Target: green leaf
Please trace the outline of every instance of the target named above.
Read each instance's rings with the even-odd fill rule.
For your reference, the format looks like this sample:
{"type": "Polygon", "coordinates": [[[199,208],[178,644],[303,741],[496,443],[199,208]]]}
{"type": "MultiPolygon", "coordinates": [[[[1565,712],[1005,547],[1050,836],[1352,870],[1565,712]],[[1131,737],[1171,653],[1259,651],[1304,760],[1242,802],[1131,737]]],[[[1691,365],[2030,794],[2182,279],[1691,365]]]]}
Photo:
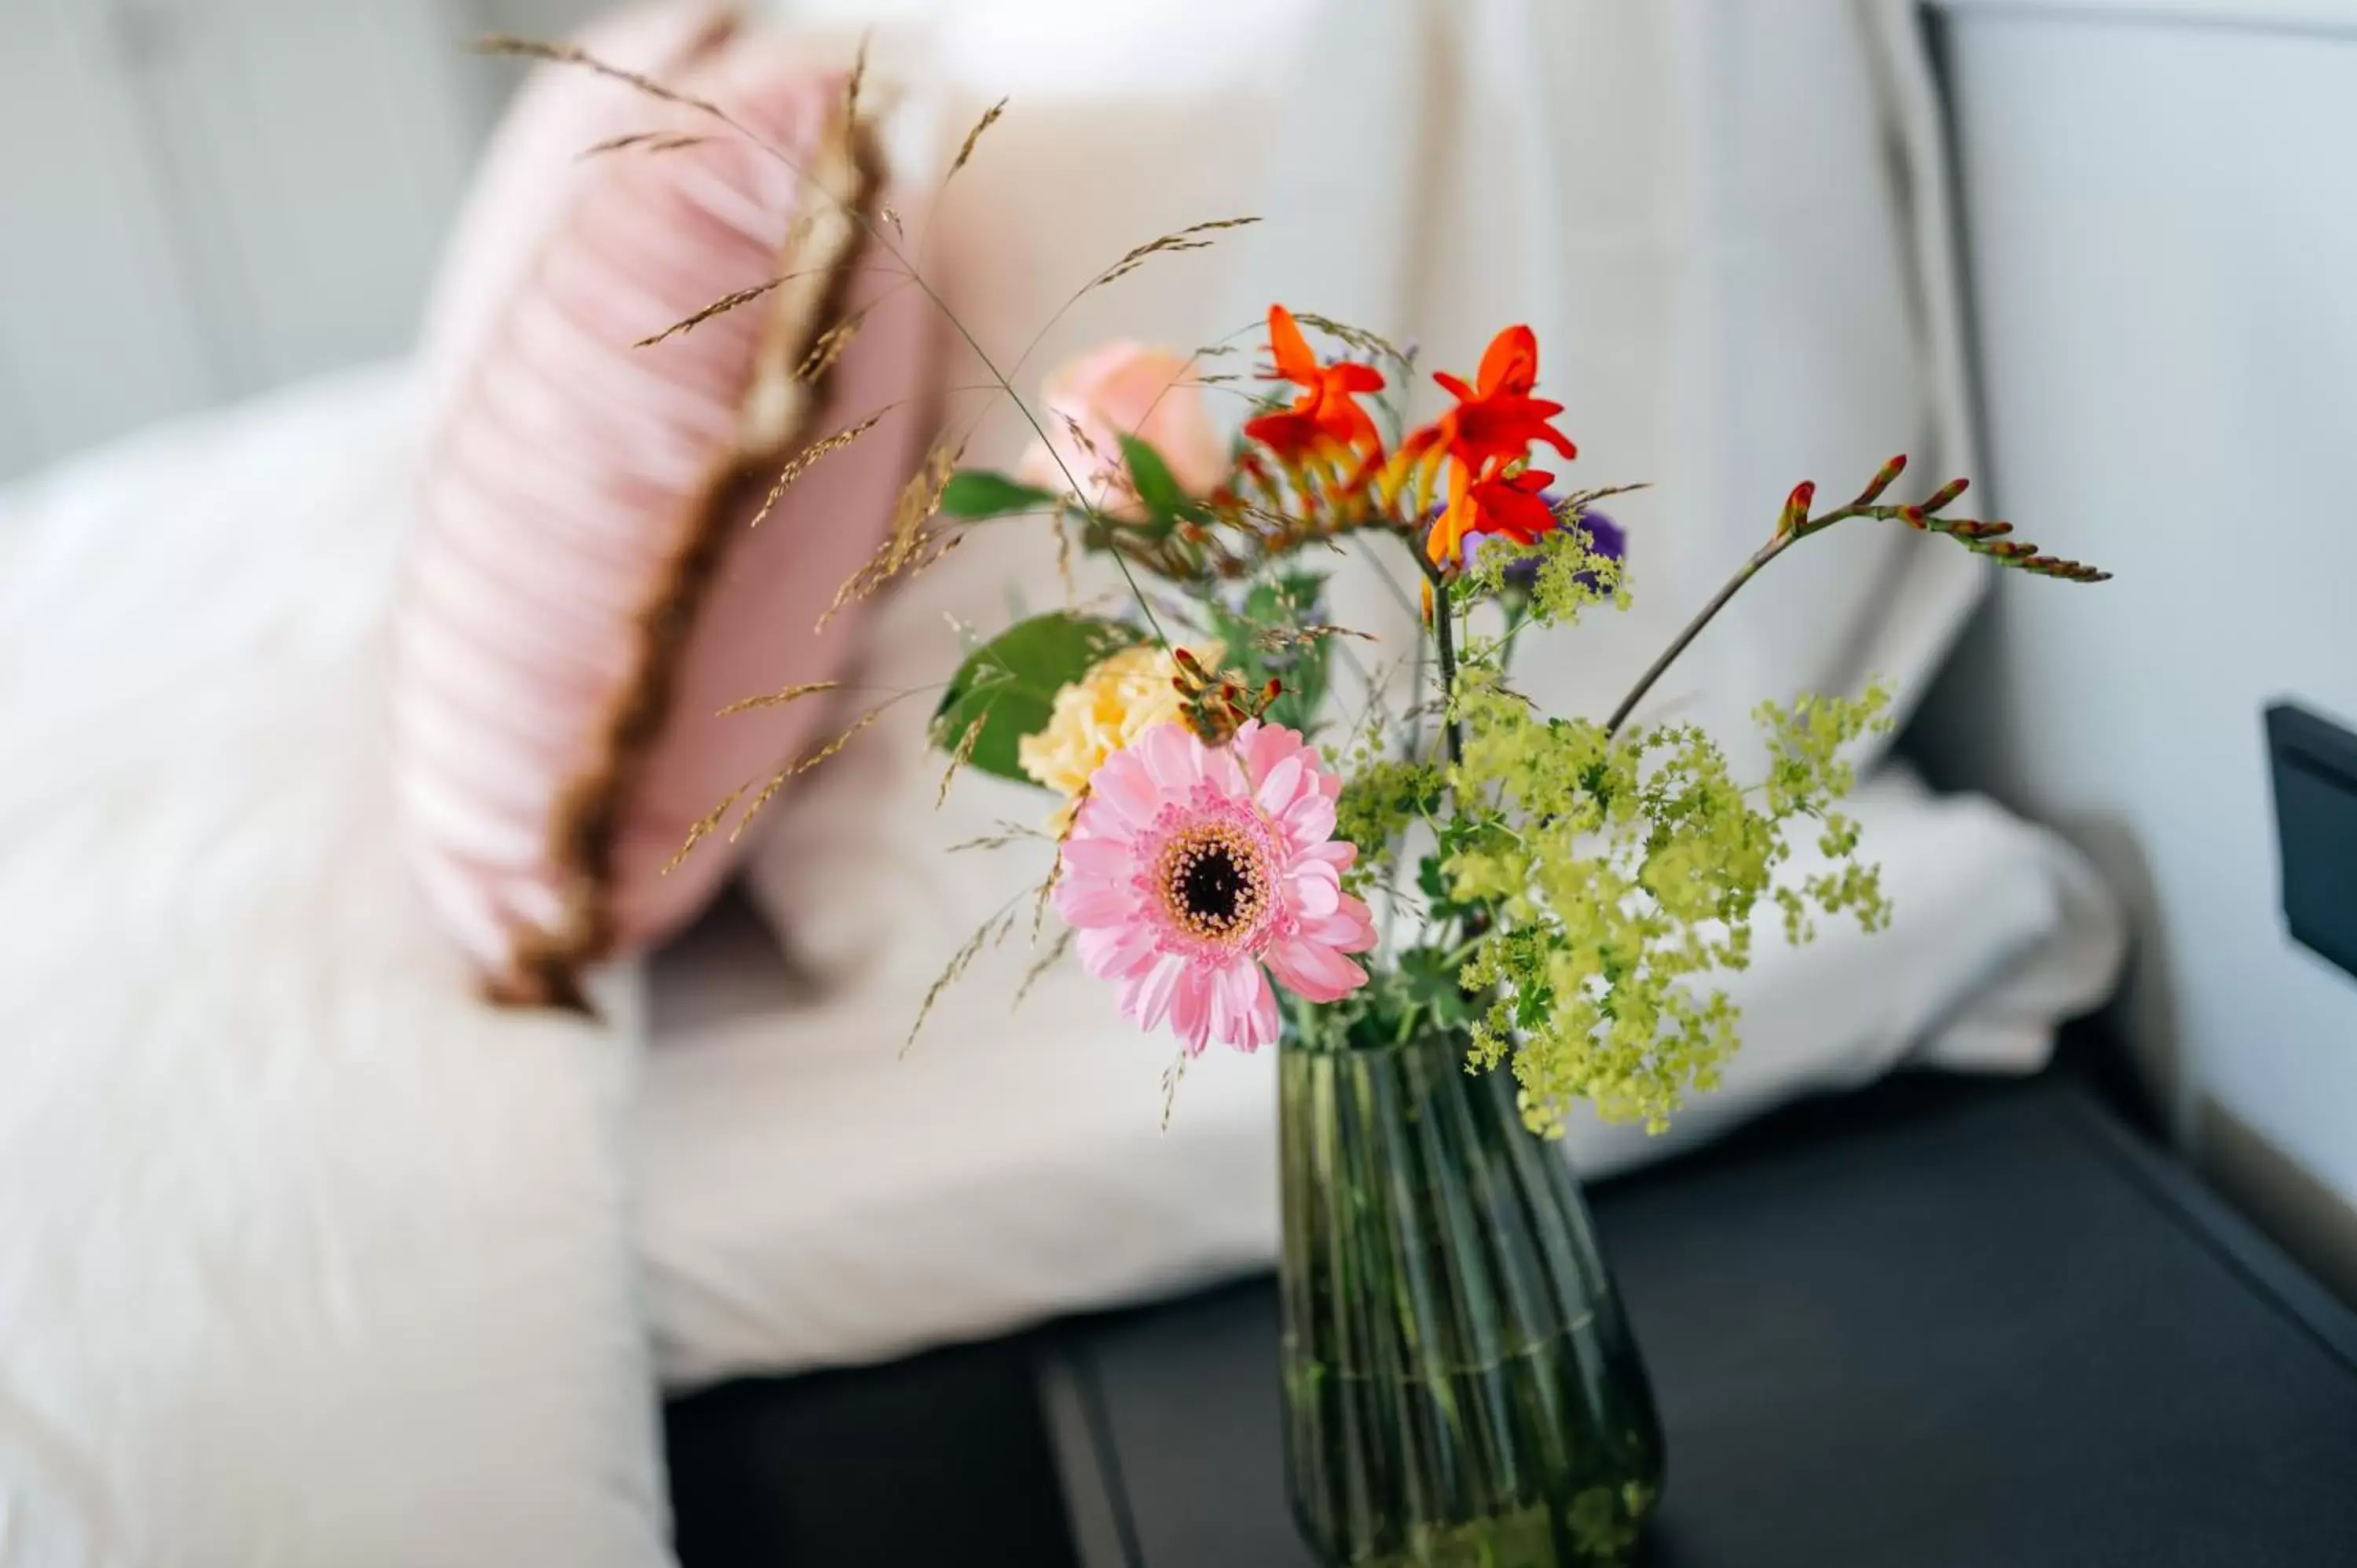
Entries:
{"type": "MultiPolygon", "coordinates": [[[[1421,857],[1417,866],[1417,888],[1426,900],[1426,918],[1436,926],[1464,920],[1480,911],[1478,904],[1460,901],[1455,897],[1447,867],[1448,847],[1444,843],[1440,853],[1421,857]]],[[[1452,821],[1442,832],[1444,841],[1458,824],[1452,821]]]]}
{"type": "Polygon", "coordinates": [[[1278,646],[1269,647],[1265,635],[1270,631],[1295,632],[1319,622],[1324,578],[1317,573],[1296,571],[1252,587],[1235,613],[1215,604],[1206,607],[1212,628],[1227,645],[1227,663],[1240,671],[1255,688],[1272,677],[1279,681],[1284,693],[1265,714],[1266,722],[1311,735],[1329,685],[1329,645],[1324,637],[1278,639],[1278,646]]]}
{"type": "Polygon", "coordinates": [[[931,722],[930,739],[942,749],[954,752],[977,720],[982,725],[967,765],[1006,779],[1031,782],[1019,763],[1018,741],[1047,727],[1058,692],[1080,679],[1105,657],[1140,640],[1140,633],[1122,623],[1052,611],[1023,620],[969,654],[958,671],[931,722]]]}
{"type": "Polygon", "coordinates": [[[1184,491],[1159,454],[1149,445],[1135,435],[1124,434],[1118,437],[1134,489],[1157,525],[1166,530],[1180,519],[1200,519],[1203,510],[1184,491]]]}
{"type": "Polygon", "coordinates": [[[1445,1027],[1460,1027],[1471,1022],[1474,1010],[1459,982],[1459,967],[1449,962],[1447,953],[1437,948],[1412,948],[1402,950],[1398,960],[1403,986],[1410,1002],[1426,1009],[1435,1023],[1445,1027]]]}
{"type": "Polygon", "coordinates": [[[954,472],[942,491],[941,510],[950,516],[972,520],[1039,510],[1058,504],[1062,499],[1057,492],[1019,483],[1003,474],[987,470],[972,469],[954,472]]]}

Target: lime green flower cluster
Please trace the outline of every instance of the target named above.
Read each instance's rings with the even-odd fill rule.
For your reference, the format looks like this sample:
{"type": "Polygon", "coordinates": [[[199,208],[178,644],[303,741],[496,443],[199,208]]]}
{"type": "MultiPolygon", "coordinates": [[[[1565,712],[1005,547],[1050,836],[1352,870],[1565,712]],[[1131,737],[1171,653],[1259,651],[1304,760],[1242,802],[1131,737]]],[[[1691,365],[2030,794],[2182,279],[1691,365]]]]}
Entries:
{"type": "Polygon", "coordinates": [[[1560,1135],[1569,1106],[1584,1097],[1609,1120],[1641,1120],[1658,1131],[1689,1090],[1709,1089],[1735,1043],[1736,1011],[1724,993],[1695,983],[1712,972],[1743,970],[1751,956],[1754,912],[1764,898],[1782,908],[1788,938],[1807,940],[1813,914],[1849,913],[1872,930],[1889,918],[1877,869],[1856,861],[1857,828],[1830,808],[1854,782],[1840,748],[1887,722],[1888,693],[1878,686],[1856,701],[1813,697],[1759,710],[1774,759],[1767,785],[1749,792],[1733,779],[1723,753],[1699,727],[1674,725],[1613,737],[1593,721],[1544,717],[1505,689],[1494,670],[1473,669],[1461,675],[1457,705],[1466,735],[1463,760],[1450,776],[1457,807],[1440,836],[1440,867],[1450,900],[1482,911],[1458,980],[1468,993],[1489,1000],[1471,1026],[1475,1068],[1512,1063],[1526,1119],[1536,1131],[1560,1135]],[[1776,883],[1796,822],[1815,822],[1831,868],[1790,886],[1776,883]]]}
{"type": "Polygon", "coordinates": [[[1391,882],[1403,837],[1412,824],[1433,816],[1445,800],[1447,779],[1446,764],[1428,758],[1382,757],[1370,746],[1344,756],[1336,763],[1345,780],[1337,803],[1336,836],[1360,846],[1359,859],[1343,876],[1344,889],[1359,897],[1391,882]]]}
{"type": "Polygon", "coordinates": [[[1766,779],[1745,788],[1708,734],[1690,724],[1615,731],[1608,723],[1544,715],[1510,685],[1514,642],[1525,627],[1572,622],[1588,608],[1627,602],[1617,560],[1595,551],[1575,510],[1562,527],[1528,548],[1491,543],[1451,585],[1452,609],[1493,602],[1504,611],[1501,631],[1465,638],[1454,662],[1448,757],[1388,755],[1380,724],[1333,759],[1346,780],[1338,803],[1338,832],[1361,848],[1352,886],[1389,889],[1422,931],[1361,993],[1297,1017],[1293,1026],[1310,1048],[1358,1048],[1441,1028],[1469,1035],[1472,1070],[1512,1067],[1526,1121],[1538,1132],[1560,1135],[1572,1103],[1587,1099],[1608,1119],[1641,1121],[1658,1131],[1689,1091],[1710,1088],[1736,1042],[1737,1008],[1708,977],[1748,967],[1760,907],[1781,912],[1787,940],[1807,941],[1820,915],[1847,914],[1873,931],[1889,918],[1877,868],[1857,859],[1857,826],[1833,808],[1854,785],[1850,743],[1888,726],[1889,693],[1878,684],[1854,701],[1813,696],[1757,709],[1770,761],[1766,779]],[[1813,824],[1825,869],[1781,877],[1801,833],[1813,824]],[[1409,844],[1429,843],[1411,879],[1401,875],[1409,844]]]}
{"type": "Polygon", "coordinates": [[[1564,503],[1564,521],[1532,546],[1518,546],[1507,540],[1484,540],[1469,564],[1450,584],[1450,596],[1459,607],[1487,600],[1506,607],[1510,628],[1526,620],[1542,625],[1574,623],[1584,611],[1600,604],[1625,609],[1630,602],[1620,556],[1597,547],[1597,540],[1580,509],[1581,497],[1564,503]]]}

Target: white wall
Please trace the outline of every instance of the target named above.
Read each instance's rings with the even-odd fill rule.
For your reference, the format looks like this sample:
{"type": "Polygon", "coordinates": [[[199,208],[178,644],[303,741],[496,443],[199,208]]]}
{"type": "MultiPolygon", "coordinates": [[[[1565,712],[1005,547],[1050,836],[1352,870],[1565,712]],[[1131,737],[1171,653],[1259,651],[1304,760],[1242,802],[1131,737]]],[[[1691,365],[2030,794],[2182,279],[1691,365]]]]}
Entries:
{"type": "MultiPolygon", "coordinates": [[[[1945,31],[1996,510],[2048,548],[2114,568],[2117,581],[2091,589],[2012,578],[1960,650],[1921,731],[1934,772],[1986,789],[2072,833],[2136,903],[2143,950],[2120,1015],[2180,1137],[2212,1156],[2254,1132],[2344,1205],[2357,1205],[2357,982],[2291,942],[2282,928],[2261,706],[2282,695],[2357,723],[2357,5],[1954,3],[1945,31]]],[[[2357,1221],[2339,1265],[2357,1279],[2357,1221]]],[[[2285,1229],[2319,1232],[2316,1217],[2276,1216],[2285,1229]]]]}
{"type": "Polygon", "coordinates": [[[406,348],[443,235],[480,140],[518,69],[471,56],[468,45],[485,31],[558,32],[597,7],[594,0],[0,0],[0,478],[168,415],[406,348]]]}
{"type": "MultiPolygon", "coordinates": [[[[489,32],[555,39],[631,0],[0,0],[0,145],[14,151],[0,161],[0,481],[121,433],[341,366],[394,355],[409,348],[445,235],[479,146],[523,66],[476,56],[468,46],[489,32]]],[[[748,12],[795,21],[881,27],[951,18],[970,24],[966,66],[1006,90],[1034,96],[1094,64],[1146,22],[1199,47],[1207,29],[1244,32],[1262,11],[1288,0],[745,0],[748,12]]]]}

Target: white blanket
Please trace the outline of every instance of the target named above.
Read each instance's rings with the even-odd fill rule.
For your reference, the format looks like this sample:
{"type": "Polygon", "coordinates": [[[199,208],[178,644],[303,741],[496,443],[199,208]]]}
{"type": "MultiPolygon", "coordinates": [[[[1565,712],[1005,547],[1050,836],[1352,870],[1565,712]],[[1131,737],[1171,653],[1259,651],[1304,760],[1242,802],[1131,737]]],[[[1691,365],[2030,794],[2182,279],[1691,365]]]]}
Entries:
{"type": "Polygon", "coordinates": [[[653,1405],[630,1257],[618,1122],[636,1071],[636,980],[608,988],[612,1027],[486,1010],[413,902],[389,843],[376,635],[407,531],[413,467],[404,382],[380,373],[313,388],[105,450],[1,499],[0,507],[0,1565],[264,1568],[642,1568],[669,1560],[653,1405]]]}

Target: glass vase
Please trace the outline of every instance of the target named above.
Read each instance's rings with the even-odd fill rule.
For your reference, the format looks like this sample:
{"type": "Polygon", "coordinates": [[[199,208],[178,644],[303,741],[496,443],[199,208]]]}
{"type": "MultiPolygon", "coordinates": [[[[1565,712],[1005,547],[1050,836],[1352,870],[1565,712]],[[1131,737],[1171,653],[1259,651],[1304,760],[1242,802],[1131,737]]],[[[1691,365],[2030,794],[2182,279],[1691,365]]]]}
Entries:
{"type": "Polygon", "coordinates": [[[1528,1568],[1627,1563],[1663,1484],[1663,1444],[1647,1375],[1564,1150],[1525,1129],[1510,1072],[1468,1073],[1463,1038],[1443,1036],[1390,1047],[1321,1053],[1286,1045],[1281,1062],[1283,1368],[1288,1489],[1298,1527],[1325,1563],[1528,1568]]]}

